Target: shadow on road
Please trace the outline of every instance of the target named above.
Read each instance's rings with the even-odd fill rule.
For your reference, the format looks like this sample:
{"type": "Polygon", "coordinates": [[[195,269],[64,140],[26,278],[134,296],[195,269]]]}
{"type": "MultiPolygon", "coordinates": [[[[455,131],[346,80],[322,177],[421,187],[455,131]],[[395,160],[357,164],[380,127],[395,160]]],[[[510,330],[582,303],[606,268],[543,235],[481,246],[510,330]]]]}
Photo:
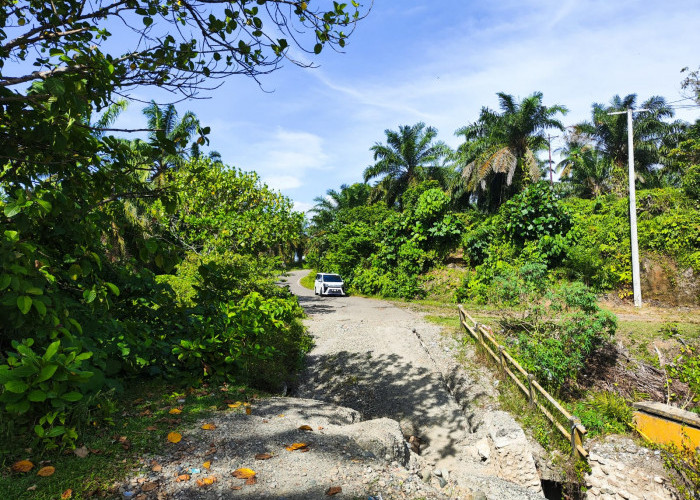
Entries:
{"type": "Polygon", "coordinates": [[[297,296],[300,304],[307,314],[311,315],[322,314],[330,314],[336,311],[335,307],[330,303],[325,302],[326,299],[317,298],[316,296],[297,296]]]}
{"type": "MultiPolygon", "coordinates": [[[[461,430],[466,423],[459,407],[451,403],[450,396],[438,374],[421,367],[417,367],[396,354],[373,356],[371,352],[357,353],[342,351],[334,354],[316,355],[310,354],[307,359],[307,369],[296,392],[296,396],[323,400],[354,409],[361,413],[364,420],[384,417],[400,420],[407,417],[417,428],[417,435],[421,438],[421,428],[433,427],[461,430]]],[[[447,439],[434,451],[442,457],[456,455],[456,444],[460,437],[455,435],[455,439],[447,439]]]]}

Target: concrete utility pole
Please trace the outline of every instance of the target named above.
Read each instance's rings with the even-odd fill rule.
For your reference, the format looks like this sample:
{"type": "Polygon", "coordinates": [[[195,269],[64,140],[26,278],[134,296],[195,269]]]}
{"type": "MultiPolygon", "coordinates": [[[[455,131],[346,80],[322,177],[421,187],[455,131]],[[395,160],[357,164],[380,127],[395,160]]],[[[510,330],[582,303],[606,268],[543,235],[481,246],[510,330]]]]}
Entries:
{"type": "Polygon", "coordinates": [[[551,147],[551,138],[555,138],[559,136],[552,136],[548,134],[548,143],[549,163],[548,162],[549,168],[550,180],[550,184],[553,188],[553,170],[552,166],[551,147]]]}
{"type": "Polygon", "coordinates": [[[638,245],[637,232],[636,199],[634,162],[633,127],[633,112],[639,112],[650,111],[646,109],[633,110],[628,108],[627,111],[607,113],[611,115],[627,114],[628,130],[628,165],[629,187],[630,219],[632,269],[634,302],[635,307],[641,307],[642,303],[640,277],[640,269],[638,245]]]}

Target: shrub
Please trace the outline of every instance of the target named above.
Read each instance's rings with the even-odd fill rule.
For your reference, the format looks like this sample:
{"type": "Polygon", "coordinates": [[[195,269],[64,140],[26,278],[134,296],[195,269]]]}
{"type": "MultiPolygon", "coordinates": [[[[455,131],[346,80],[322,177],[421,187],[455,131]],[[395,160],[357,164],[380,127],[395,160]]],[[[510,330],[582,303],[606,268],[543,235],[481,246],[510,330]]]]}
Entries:
{"type": "Polygon", "coordinates": [[[600,435],[613,434],[626,434],[629,429],[628,425],[632,422],[632,409],[623,397],[613,392],[607,392],[592,393],[584,400],[580,401],[573,406],[573,413],[579,417],[582,423],[588,432],[587,436],[590,438],[600,435]]]}
{"type": "Polygon", "coordinates": [[[567,385],[575,385],[579,373],[582,369],[588,356],[614,335],[617,325],[615,316],[599,308],[594,294],[582,282],[560,285],[539,299],[534,294],[529,297],[531,301],[523,318],[503,317],[501,322],[510,343],[516,347],[518,357],[524,367],[546,385],[555,390],[567,385]]]}
{"type": "Polygon", "coordinates": [[[688,197],[695,200],[700,200],[700,165],[692,165],[687,170],[683,176],[682,183],[683,188],[688,197]]]}

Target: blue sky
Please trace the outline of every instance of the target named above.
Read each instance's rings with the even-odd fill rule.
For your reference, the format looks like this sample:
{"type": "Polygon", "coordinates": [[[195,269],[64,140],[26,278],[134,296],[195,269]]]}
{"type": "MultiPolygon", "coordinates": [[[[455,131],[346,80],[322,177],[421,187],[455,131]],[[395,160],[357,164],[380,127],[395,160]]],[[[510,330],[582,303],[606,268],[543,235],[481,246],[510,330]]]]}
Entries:
{"type": "MultiPolygon", "coordinates": [[[[607,102],[615,94],[637,93],[641,99],[660,94],[672,102],[680,99],[681,68],[700,66],[700,1],[510,1],[493,2],[475,1],[375,0],[372,11],[358,26],[343,54],[326,51],[312,60],[320,66],[315,69],[302,69],[288,63],[280,71],[262,78],[263,90],[252,80],[235,75],[206,99],[179,103],[178,110],[195,112],[203,123],[211,127],[211,147],[221,153],[226,164],[258,172],[265,182],[294,200],[299,211],[312,207],[314,198],[344,183],[361,182],[363,169],[373,161],[369,147],[385,139],[384,130],[422,121],[439,129],[439,138],[455,148],[460,143],[453,131],[477,119],[481,106],[497,107],[496,92],[502,91],[520,97],[542,90],[545,104],[563,104],[571,110],[563,120],[567,126],[589,118],[592,102],[607,102]]],[[[143,126],[139,103],[134,103],[118,122],[123,126],[143,126]]],[[[687,120],[700,119],[700,108],[679,110],[677,117],[687,120]]],[[[152,96],[136,92],[135,96],[147,99],[152,96]]]]}

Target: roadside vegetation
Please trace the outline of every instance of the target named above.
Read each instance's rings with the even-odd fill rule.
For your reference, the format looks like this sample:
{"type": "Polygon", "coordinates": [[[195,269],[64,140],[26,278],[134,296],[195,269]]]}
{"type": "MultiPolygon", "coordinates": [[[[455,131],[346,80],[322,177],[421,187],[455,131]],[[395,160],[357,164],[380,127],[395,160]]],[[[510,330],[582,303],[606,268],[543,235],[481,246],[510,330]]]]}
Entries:
{"type": "MultiPolygon", "coordinates": [[[[592,104],[591,120],[565,128],[561,120],[567,109],[560,105],[546,106],[539,92],[520,100],[501,92],[499,112],[484,108],[476,121],[456,131],[465,142],[453,152],[439,138],[436,130],[421,123],[386,131],[386,142],[371,146],[376,163],[364,171],[364,183],[345,185],[318,198],[311,222],[307,262],[318,271],[341,273],[351,291],[408,301],[442,324],[457,323],[456,303],[463,303],[474,315],[494,327],[494,333],[522,365],[583,421],[591,436],[631,432],[631,402],[650,398],[700,413],[700,381],[697,308],[700,304],[700,206],[697,181],[700,122],[691,124],[673,120],[673,109],[659,96],[639,103],[636,95],[614,96],[608,104],[592,104]],[[681,306],[674,312],[666,310],[658,322],[629,311],[618,318],[610,309],[625,309],[630,302],[632,285],[627,188],[627,130],[624,116],[608,113],[638,107],[651,110],[640,117],[634,136],[639,241],[646,303],[662,308],[681,306]],[[547,130],[564,132],[566,140],[558,165],[537,159],[547,149],[547,130]],[[560,172],[560,182],[549,181],[551,169],[560,172]]],[[[684,87],[700,102],[696,72],[684,87]]],[[[549,433],[540,433],[544,444],[556,442],[549,433]]],[[[687,456],[680,461],[693,467],[687,456]]]]}
{"type": "MultiPolygon", "coordinates": [[[[437,309],[460,301],[498,325],[498,335],[528,369],[578,413],[592,433],[620,432],[629,421],[629,401],[642,396],[667,401],[697,412],[700,405],[700,373],[697,317],[670,319],[651,331],[611,314],[596,298],[629,299],[631,285],[626,189],[627,137],[625,117],[608,112],[644,107],[635,128],[640,245],[651,299],[697,307],[700,266],[700,123],[673,122],[673,108],[661,97],[614,96],[608,104],[592,104],[590,121],[564,127],[565,105],[546,105],[539,91],[521,100],[499,92],[499,110],[485,109],[456,133],[464,142],[454,151],[438,138],[438,131],[422,122],[386,130],[385,141],[368,145],[375,159],[358,182],[320,195],[309,224],[288,199],[264,185],[256,174],[227,165],[214,150],[204,154],[210,130],[192,113],[153,101],[143,109],[143,128],[126,130],[111,128],[132,92],[148,87],[189,99],[216,84],[212,80],[240,74],[254,78],[277,69],[294,43],[310,54],[341,47],[362,15],[359,5],[243,0],[214,13],[173,0],[118,2],[103,7],[77,0],[31,1],[3,6],[0,18],[0,144],[0,488],[14,497],[53,498],[70,490],[84,496],[110,494],[110,483],[121,476],[140,453],[156,451],[164,436],[207,411],[233,411],[242,398],[218,393],[280,392],[294,378],[312,344],[301,323],[303,312],[294,296],[274,283],[280,273],[302,260],[320,271],[339,273],[356,293],[416,301],[437,309]],[[541,161],[549,130],[565,133],[566,143],[557,166],[541,161]],[[111,52],[109,22],[132,18],[119,37],[126,53],[111,52]],[[553,168],[559,171],[560,182],[547,182],[553,168]],[[54,469],[34,476],[42,461],[54,469]]],[[[697,483],[697,452],[680,451],[669,458],[697,483]]],[[[698,71],[690,71],[681,85],[700,104],[698,71]]]]}

